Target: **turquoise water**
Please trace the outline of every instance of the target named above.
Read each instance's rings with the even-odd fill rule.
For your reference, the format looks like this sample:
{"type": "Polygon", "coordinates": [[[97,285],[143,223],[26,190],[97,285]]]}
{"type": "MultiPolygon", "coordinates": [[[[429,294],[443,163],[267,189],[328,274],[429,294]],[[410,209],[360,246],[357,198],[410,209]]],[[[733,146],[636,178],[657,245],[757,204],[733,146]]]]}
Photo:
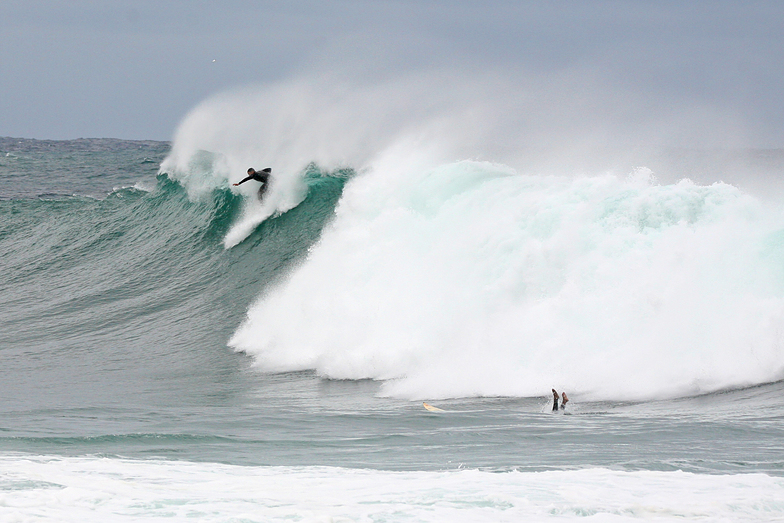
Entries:
{"type": "MultiPolygon", "coordinates": [[[[4,515],[25,520],[47,519],[194,517],[212,520],[339,517],[355,520],[470,520],[607,514],[630,519],[645,517],[624,495],[606,496],[606,507],[569,497],[537,501],[535,484],[553,480],[548,496],[565,484],[577,490],[628,484],[629,496],[670,497],[671,501],[649,500],[647,507],[669,507],[666,517],[699,516],[768,520],[782,517],[784,480],[784,353],[768,332],[779,332],[784,289],[775,286],[781,266],[779,214],[729,186],[641,186],[629,181],[587,180],[581,186],[526,177],[518,187],[515,175],[471,164],[444,167],[406,198],[407,212],[360,208],[356,199],[373,177],[310,167],[300,174],[306,192],[299,204],[266,219],[238,244],[227,249],[223,238],[249,213],[247,197],[219,184],[196,195],[157,169],[170,149],[167,143],[107,141],[43,142],[3,138],[0,144],[0,453],[4,515]],[[529,210],[545,199],[553,205],[524,220],[536,224],[540,251],[579,216],[566,211],[578,190],[604,201],[601,229],[618,240],[599,237],[570,259],[595,260],[579,267],[592,283],[569,294],[573,308],[550,302],[547,321],[583,340],[581,346],[556,352],[560,365],[526,368],[553,355],[543,333],[529,329],[514,350],[497,340],[522,336],[514,325],[545,314],[511,297],[536,295],[540,307],[576,269],[558,257],[559,274],[546,271],[522,246],[533,240],[511,236],[500,215],[484,221],[483,191],[528,194],[529,210]],[[667,361],[653,359],[647,345],[630,345],[621,328],[616,340],[649,368],[629,384],[634,367],[618,354],[597,352],[587,358],[590,336],[605,341],[588,311],[625,297],[616,287],[635,283],[644,300],[606,311],[648,336],[661,326],[623,315],[629,307],[669,310],[700,306],[705,324],[753,314],[767,319],[725,331],[737,348],[703,352],[696,334],[679,336],[688,345],[657,348],[667,361]],[[689,229],[688,245],[724,245],[722,227],[760,230],[759,254],[719,267],[729,302],[750,304],[744,309],[710,309],[695,286],[685,294],[651,294],[658,281],[643,263],[627,275],[606,264],[653,256],[680,238],[666,234],[685,223],[681,211],[700,224],[689,229]],[[485,236],[476,258],[435,254],[453,242],[452,224],[476,223],[475,239],[490,222],[505,239],[496,250],[494,235],[485,236]],[[464,298],[483,304],[464,316],[451,278],[438,278],[466,267],[449,265],[456,258],[471,264],[481,284],[463,278],[464,298]],[[636,198],[646,199],[647,225],[617,228],[618,216],[636,198]],[[573,398],[563,416],[550,413],[550,388],[524,378],[537,375],[573,398]],[[688,499],[671,493],[705,484],[705,506],[693,513],[676,504],[688,499]],[[464,206],[441,217],[454,198],[444,196],[441,178],[465,182],[454,191],[464,206]],[[120,477],[135,491],[107,494],[94,479],[120,477]],[[432,355],[422,344],[451,329],[460,333],[432,355]],[[157,491],[155,485],[189,487],[202,493],[186,499],[157,491]],[[579,369],[609,368],[600,385],[570,370],[570,362],[579,369]],[[550,286],[512,281],[511,270],[533,271],[550,286]],[[746,492],[735,505],[707,508],[737,487],[746,492]],[[240,499],[231,494],[250,479],[266,482],[240,499]],[[389,503],[380,513],[363,512],[367,497],[389,503]],[[308,487],[339,504],[309,504],[308,487]],[[401,278],[415,278],[420,259],[427,278],[410,287],[401,278]],[[114,499],[100,503],[85,517],[83,500],[114,499]],[[199,491],[197,478],[211,478],[216,489],[199,491]],[[416,491],[433,511],[417,512],[416,491]],[[465,504],[444,498],[444,492],[463,493],[465,504]],[[443,413],[425,412],[422,400],[439,406],[443,413]],[[173,507],[211,506],[201,514],[173,507]],[[503,369],[524,370],[509,383],[503,369]],[[479,263],[495,255],[503,264],[484,266],[479,263]],[[378,300],[409,305],[385,310],[378,300]],[[514,266],[507,254],[534,262],[514,266]],[[283,500],[282,485],[301,502],[283,500]],[[418,237],[432,257],[416,253],[418,237]],[[698,372],[677,381],[698,360],[698,372]],[[681,204],[700,200],[699,213],[681,204]],[[431,298],[451,299],[433,310],[431,298]],[[611,245],[604,258],[594,245],[611,245]],[[504,502],[492,496],[511,488],[504,502]],[[525,505],[542,512],[515,512],[525,505]],[[735,278],[744,266],[755,270],[735,278]]],[[[677,245],[678,261],[662,269],[677,279],[699,253],[677,245]]],[[[700,271],[724,246],[697,260],[700,271]]]]}

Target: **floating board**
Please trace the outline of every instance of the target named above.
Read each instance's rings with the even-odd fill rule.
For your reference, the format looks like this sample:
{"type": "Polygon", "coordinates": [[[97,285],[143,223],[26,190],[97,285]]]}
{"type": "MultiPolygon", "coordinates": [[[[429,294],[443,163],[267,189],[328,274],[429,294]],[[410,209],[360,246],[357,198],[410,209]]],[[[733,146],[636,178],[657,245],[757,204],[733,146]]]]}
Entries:
{"type": "Polygon", "coordinates": [[[433,412],[444,412],[442,409],[438,408],[428,404],[428,403],[423,402],[423,405],[426,410],[433,412]]]}

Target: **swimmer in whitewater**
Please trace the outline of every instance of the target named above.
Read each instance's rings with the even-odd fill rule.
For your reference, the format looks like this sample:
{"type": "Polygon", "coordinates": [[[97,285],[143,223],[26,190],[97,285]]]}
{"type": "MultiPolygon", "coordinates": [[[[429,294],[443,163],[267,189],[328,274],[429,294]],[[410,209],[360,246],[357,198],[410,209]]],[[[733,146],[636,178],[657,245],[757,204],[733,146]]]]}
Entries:
{"type": "Polygon", "coordinates": [[[243,183],[250,180],[258,181],[262,183],[258,193],[259,201],[263,198],[269,184],[269,180],[272,169],[270,168],[266,168],[261,171],[257,171],[252,167],[247,170],[248,176],[239,182],[232,185],[237,186],[243,183]]]}

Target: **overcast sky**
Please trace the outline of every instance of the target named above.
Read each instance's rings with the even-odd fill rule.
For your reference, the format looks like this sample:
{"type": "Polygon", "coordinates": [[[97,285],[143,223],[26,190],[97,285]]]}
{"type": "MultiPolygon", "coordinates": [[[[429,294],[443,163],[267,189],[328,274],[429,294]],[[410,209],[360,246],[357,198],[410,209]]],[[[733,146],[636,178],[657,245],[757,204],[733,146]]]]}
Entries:
{"type": "Polygon", "coordinates": [[[603,84],[662,105],[709,107],[738,116],[749,129],[749,146],[784,147],[784,2],[724,1],[465,1],[365,1],[137,0],[1,0],[0,5],[0,136],[52,139],[95,137],[169,140],[188,111],[210,95],[249,84],[279,82],[294,76],[318,75],[330,70],[345,71],[364,81],[432,68],[449,68],[467,75],[491,67],[501,71],[505,66],[557,78],[562,71],[599,79],[603,84]]]}

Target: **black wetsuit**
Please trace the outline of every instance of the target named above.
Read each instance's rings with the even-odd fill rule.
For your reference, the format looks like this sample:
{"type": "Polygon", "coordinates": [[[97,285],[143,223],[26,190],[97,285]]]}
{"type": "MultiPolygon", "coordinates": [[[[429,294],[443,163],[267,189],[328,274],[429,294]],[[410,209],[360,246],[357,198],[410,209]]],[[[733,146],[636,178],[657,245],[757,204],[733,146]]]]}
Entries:
{"type": "Polygon", "coordinates": [[[557,394],[554,393],[554,398],[553,411],[557,411],[559,410],[558,403],[559,398],[557,394]]]}
{"type": "Polygon", "coordinates": [[[266,191],[269,184],[269,178],[271,174],[271,168],[266,168],[261,171],[255,171],[244,179],[240,181],[237,185],[239,185],[247,181],[252,180],[258,181],[262,183],[262,185],[259,189],[258,194],[259,199],[261,199],[266,191]]]}

